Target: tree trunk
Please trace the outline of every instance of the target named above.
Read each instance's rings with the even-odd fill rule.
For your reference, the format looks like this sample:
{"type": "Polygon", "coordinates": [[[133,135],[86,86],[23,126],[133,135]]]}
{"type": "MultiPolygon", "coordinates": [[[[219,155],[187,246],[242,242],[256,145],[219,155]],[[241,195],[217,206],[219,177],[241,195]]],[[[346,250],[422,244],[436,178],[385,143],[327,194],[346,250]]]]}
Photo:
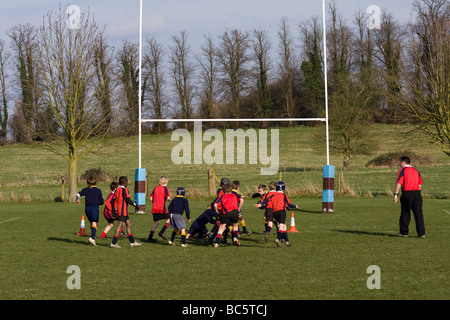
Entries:
{"type": "Polygon", "coordinates": [[[76,201],[77,189],[77,161],[78,161],[75,157],[71,156],[68,161],[69,167],[69,202],[74,202],[76,201]]]}
{"type": "Polygon", "coordinates": [[[343,165],[344,169],[345,170],[349,169],[350,162],[349,161],[350,159],[348,155],[344,155],[343,165]]]}

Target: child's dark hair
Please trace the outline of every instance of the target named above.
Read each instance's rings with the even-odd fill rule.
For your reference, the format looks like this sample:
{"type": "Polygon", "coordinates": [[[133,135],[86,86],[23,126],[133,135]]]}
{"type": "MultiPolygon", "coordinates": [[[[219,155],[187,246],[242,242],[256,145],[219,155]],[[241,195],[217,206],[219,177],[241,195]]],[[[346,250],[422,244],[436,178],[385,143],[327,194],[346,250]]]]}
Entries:
{"type": "Polygon", "coordinates": [[[112,182],[110,185],[110,187],[111,191],[115,190],[118,186],[118,183],[116,182],[112,182]]]}
{"type": "Polygon", "coordinates": [[[258,187],[258,191],[259,189],[263,190],[266,190],[266,185],[262,184],[261,183],[258,187]]]}
{"type": "Polygon", "coordinates": [[[276,187],[277,183],[273,181],[269,183],[269,190],[276,190],[276,187]]]}
{"type": "Polygon", "coordinates": [[[92,186],[96,185],[96,178],[92,176],[91,176],[87,178],[87,184],[89,187],[92,186]]]}
{"type": "Polygon", "coordinates": [[[231,186],[234,190],[235,189],[239,188],[240,184],[240,181],[239,180],[234,180],[231,184],[231,186]]]}
{"type": "Polygon", "coordinates": [[[400,157],[400,162],[405,162],[408,166],[410,163],[410,158],[407,156],[404,156],[400,157]]]}
{"type": "Polygon", "coordinates": [[[225,184],[222,188],[223,192],[226,193],[230,193],[232,190],[232,186],[229,184],[225,184]]]}
{"type": "Polygon", "coordinates": [[[126,176],[121,176],[119,179],[119,185],[125,185],[123,184],[128,183],[128,180],[126,176]]]}
{"type": "Polygon", "coordinates": [[[223,187],[225,185],[230,185],[230,182],[228,178],[222,178],[220,182],[220,187],[223,187]]]}

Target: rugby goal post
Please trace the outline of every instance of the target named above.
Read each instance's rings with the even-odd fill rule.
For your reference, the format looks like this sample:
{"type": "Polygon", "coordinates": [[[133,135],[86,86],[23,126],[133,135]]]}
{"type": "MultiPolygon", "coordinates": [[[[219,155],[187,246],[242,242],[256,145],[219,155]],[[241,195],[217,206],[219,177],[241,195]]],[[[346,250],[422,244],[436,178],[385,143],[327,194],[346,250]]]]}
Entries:
{"type": "Polygon", "coordinates": [[[135,189],[134,193],[137,206],[136,210],[136,214],[145,214],[146,210],[145,186],[146,184],[146,169],[142,167],[142,124],[151,122],[155,123],[162,122],[170,123],[171,122],[254,122],[284,122],[288,121],[303,122],[307,122],[316,121],[325,122],[326,130],[326,158],[327,163],[323,168],[323,184],[322,213],[334,212],[334,177],[335,167],[330,165],[329,150],[329,127],[328,108],[327,71],[326,22],[326,0],[322,0],[323,33],[324,63],[325,111],[325,118],[291,118],[233,119],[143,119],[142,115],[142,29],[143,21],[142,17],[143,7],[143,0],[140,0],[139,39],[139,102],[138,111],[139,115],[138,148],[138,167],[135,172],[135,189]]]}

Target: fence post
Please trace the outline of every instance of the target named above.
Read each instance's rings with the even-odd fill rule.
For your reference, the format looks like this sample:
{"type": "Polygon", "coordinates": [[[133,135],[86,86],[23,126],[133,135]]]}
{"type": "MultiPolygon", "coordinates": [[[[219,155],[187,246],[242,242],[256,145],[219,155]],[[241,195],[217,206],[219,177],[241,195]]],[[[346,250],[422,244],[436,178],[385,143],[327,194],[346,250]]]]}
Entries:
{"type": "Polygon", "coordinates": [[[208,170],[208,185],[209,193],[211,196],[215,194],[215,189],[216,191],[215,185],[215,181],[213,171],[210,167],[208,170]]]}

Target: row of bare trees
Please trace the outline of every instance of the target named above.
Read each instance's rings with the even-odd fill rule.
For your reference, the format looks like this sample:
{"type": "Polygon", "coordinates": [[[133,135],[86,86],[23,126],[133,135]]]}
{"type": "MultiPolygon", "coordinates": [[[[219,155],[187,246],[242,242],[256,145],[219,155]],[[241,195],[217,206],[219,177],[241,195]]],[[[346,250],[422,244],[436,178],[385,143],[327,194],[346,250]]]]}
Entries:
{"type": "MultiPolygon", "coordinates": [[[[48,12],[40,26],[16,25],[8,31],[9,44],[0,39],[0,100],[1,104],[0,141],[27,142],[41,140],[55,142],[45,145],[68,161],[71,180],[76,182],[76,163],[97,146],[105,136],[135,134],[138,127],[139,81],[138,42],[125,41],[117,48],[112,47],[91,13],[83,13],[79,29],[72,29],[66,24],[67,13],[61,6],[59,11],[48,12]],[[11,100],[15,111],[9,115],[11,100]]],[[[273,46],[268,30],[256,29],[251,31],[227,30],[217,38],[207,35],[198,53],[190,46],[188,33],[184,30],[171,38],[167,46],[150,37],[145,40],[142,70],[142,111],[145,118],[190,118],[299,117],[324,117],[324,59],[320,18],[314,17],[299,23],[297,30],[291,30],[288,18],[282,18],[276,36],[277,46],[273,46]]],[[[448,155],[450,146],[450,124],[448,108],[449,64],[449,3],[444,0],[423,0],[414,4],[416,22],[401,26],[389,12],[382,13],[380,29],[368,29],[366,13],[357,12],[351,21],[345,20],[334,3],[330,5],[327,35],[331,147],[344,155],[344,167],[348,166],[350,155],[374,149],[365,124],[372,122],[392,122],[409,121],[425,131],[448,155]]],[[[160,134],[167,129],[163,123],[144,128],[160,134]]]]}

